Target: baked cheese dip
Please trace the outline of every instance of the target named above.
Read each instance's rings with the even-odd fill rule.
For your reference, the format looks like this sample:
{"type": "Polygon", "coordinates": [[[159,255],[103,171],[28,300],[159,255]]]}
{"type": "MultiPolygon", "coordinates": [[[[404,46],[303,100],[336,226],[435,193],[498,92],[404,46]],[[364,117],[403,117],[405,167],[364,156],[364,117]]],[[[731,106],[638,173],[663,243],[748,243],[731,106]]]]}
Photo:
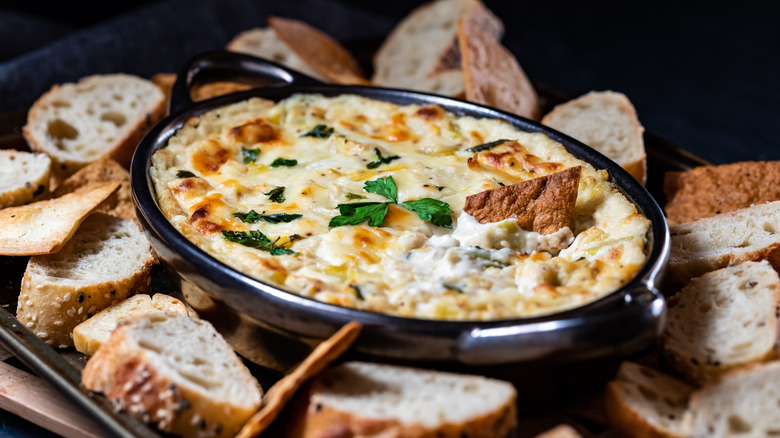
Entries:
{"type": "Polygon", "coordinates": [[[163,214],[186,238],[222,262],[254,278],[315,300],[370,311],[424,319],[481,320],[538,316],[578,307],[611,293],[630,281],[644,263],[649,222],[608,180],[608,174],[572,156],[563,146],[543,134],[522,132],[504,121],[457,116],[437,106],[398,105],[351,95],[332,97],[302,94],[277,102],[255,98],[220,108],[188,121],[154,156],[150,171],[163,214]],[[577,166],[582,167],[568,227],[544,234],[521,228],[514,217],[483,224],[463,210],[468,196],[549,175],[577,166]]]}

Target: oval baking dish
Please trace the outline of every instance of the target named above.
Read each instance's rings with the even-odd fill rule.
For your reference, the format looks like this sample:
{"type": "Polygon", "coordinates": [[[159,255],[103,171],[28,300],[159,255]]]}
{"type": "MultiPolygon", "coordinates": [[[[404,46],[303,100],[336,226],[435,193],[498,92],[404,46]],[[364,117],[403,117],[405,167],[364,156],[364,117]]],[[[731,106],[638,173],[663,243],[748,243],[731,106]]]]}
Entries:
{"type": "Polygon", "coordinates": [[[141,225],[166,268],[181,289],[185,300],[205,318],[213,321],[239,352],[252,359],[258,333],[271,331],[299,338],[324,339],[348,321],[360,321],[365,327],[355,346],[357,351],[373,357],[405,361],[440,361],[472,365],[496,365],[535,361],[576,361],[607,356],[628,354],[650,346],[662,329],[666,304],[656,288],[668,257],[669,235],[663,213],[649,193],[622,168],[599,153],[569,137],[529,120],[485,106],[429,94],[376,87],[327,85],[271,62],[248,56],[221,51],[204,54],[193,59],[179,75],[171,98],[171,115],[150,131],[137,148],[131,168],[133,193],[141,225]],[[575,157],[609,173],[611,181],[651,222],[646,247],[647,259],[635,277],[617,291],[584,306],[546,316],[483,321],[451,321],[407,318],[337,306],[297,295],[253,278],[226,265],[193,244],[171,225],[160,209],[149,170],[154,152],[166,146],[170,138],[190,119],[224,106],[253,97],[278,101],[298,93],[308,93],[332,96],[347,94],[403,105],[411,104],[436,105],[456,115],[500,119],[523,131],[543,133],[561,144],[575,157]],[[262,87],[223,96],[197,103],[191,101],[189,92],[193,84],[222,78],[264,81],[262,87]]]}

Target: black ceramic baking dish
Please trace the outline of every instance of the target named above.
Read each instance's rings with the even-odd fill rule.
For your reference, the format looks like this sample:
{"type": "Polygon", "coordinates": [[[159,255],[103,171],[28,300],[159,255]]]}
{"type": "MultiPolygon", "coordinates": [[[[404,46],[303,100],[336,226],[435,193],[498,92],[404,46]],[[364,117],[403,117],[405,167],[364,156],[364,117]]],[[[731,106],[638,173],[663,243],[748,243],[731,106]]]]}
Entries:
{"type": "Polygon", "coordinates": [[[535,122],[495,109],[460,100],[411,91],[361,86],[327,85],[274,63],[249,56],[225,52],[211,52],[193,58],[180,73],[172,92],[170,116],[161,122],[145,137],[136,150],[131,168],[133,193],[140,223],[164,265],[181,288],[184,297],[203,317],[212,321],[241,354],[253,359],[255,348],[275,348],[282,359],[296,344],[278,340],[278,334],[289,335],[289,339],[324,339],[348,321],[359,321],[365,327],[355,346],[356,351],[368,356],[393,361],[455,363],[468,366],[486,366],[525,363],[569,363],[588,359],[634,353],[652,345],[663,327],[666,303],[657,289],[668,257],[669,237],[667,225],[661,209],[645,188],[619,166],[596,151],[569,137],[535,122]],[[189,119],[216,108],[252,97],[260,97],[277,101],[297,93],[315,93],[332,96],[348,93],[399,104],[436,104],[455,114],[502,119],[524,131],[545,133],[565,146],[570,153],[600,169],[606,169],[615,185],[652,223],[648,234],[647,261],[634,279],[612,294],[580,308],[542,317],[487,321],[448,321],[405,318],[341,307],[306,298],[252,278],[220,262],[190,242],[171,225],[159,209],[149,172],[153,152],[166,146],[169,138],[189,119]],[[225,78],[253,81],[265,86],[195,103],[190,99],[190,89],[195,84],[225,78]]]}

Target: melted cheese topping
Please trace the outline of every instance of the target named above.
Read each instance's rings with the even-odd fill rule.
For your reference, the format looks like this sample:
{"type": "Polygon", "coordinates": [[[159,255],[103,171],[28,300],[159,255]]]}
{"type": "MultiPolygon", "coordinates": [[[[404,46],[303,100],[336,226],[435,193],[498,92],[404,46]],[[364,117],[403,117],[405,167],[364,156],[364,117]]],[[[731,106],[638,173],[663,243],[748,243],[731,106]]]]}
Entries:
{"type": "Polygon", "coordinates": [[[297,95],[277,103],[255,98],[215,110],[189,121],[153,158],[151,173],[164,215],[185,237],[221,261],[249,275],[295,293],[337,305],[416,318],[475,320],[538,316],[581,306],[614,291],[630,280],[646,261],[645,247],[649,221],[609,182],[607,173],[577,159],[545,134],[523,132],[502,121],[455,116],[436,106],[401,106],[351,95],[328,98],[317,95],[297,95]],[[546,236],[521,230],[513,219],[482,225],[462,211],[467,195],[552,173],[577,165],[583,166],[571,228],[546,236]],[[337,205],[355,202],[388,202],[387,198],[364,190],[364,182],[392,176],[397,185],[398,203],[430,197],[447,203],[452,211],[453,229],[438,226],[400,205],[391,204],[380,228],[366,224],[330,227],[329,221],[340,214],[337,205]],[[257,248],[228,240],[223,232],[262,232],[272,244],[257,248]],[[263,215],[282,214],[301,216],[287,221],[245,222],[234,214],[254,211],[263,215]],[[499,139],[511,140],[484,152],[468,152],[468,148],[499,139]],[[319,125],[334,129],[331,135],[303,136],[319,125]],[[382,157],[399,157],[370,168],[380,151],[382,157]],[[271,246],[289,251],[269,252],[271,246]],[[278,159],[295,161],[279,166],[278,159]],[[273,196],[282,190],[283,201],[273,196]]]}

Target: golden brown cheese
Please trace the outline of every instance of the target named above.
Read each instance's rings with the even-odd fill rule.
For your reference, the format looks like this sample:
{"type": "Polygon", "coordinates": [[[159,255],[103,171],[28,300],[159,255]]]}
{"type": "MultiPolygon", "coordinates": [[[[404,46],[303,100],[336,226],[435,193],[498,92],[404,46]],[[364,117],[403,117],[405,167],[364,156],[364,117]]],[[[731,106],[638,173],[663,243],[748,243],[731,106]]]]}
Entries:
{"type": "Polygon", "coordinates": [[[249,275],[307,297],[337,305],[418,318],[480,320],[545,315],[587,304],[616,290],[631,279],[644,263],[649,221],[609,182],[607,173],[577,159],[544,134],[521,132],[503,121],[454,116],[437,106],[401,106],[351,95],[328,98],[317,95],[297,95],[277,103],[255,98],[215,110],[189,121],[154,157],[151,172],[162,208],[171,223],[191,241],[225,263],[249,275]],[[574,166],[583,166],[571,227],[546,236],[521,230],[513,219],[482,225],[463,211],[466,196],[552,173],[574,166]],[[354,225],[333,226],[345,203],[377,209],[379,227],[363,221],[354,225]],[[412,207],[416,201],[450,208],[435,219],[418,214],[412,207]],[[366,186],[391,179],[396,183],[396,200],[366,186]],[[492,148],[476,151],[469,148],[502,139],[492,148]],[[445,226],[443,216],[452,221],[450,229],[445,226]]]}

